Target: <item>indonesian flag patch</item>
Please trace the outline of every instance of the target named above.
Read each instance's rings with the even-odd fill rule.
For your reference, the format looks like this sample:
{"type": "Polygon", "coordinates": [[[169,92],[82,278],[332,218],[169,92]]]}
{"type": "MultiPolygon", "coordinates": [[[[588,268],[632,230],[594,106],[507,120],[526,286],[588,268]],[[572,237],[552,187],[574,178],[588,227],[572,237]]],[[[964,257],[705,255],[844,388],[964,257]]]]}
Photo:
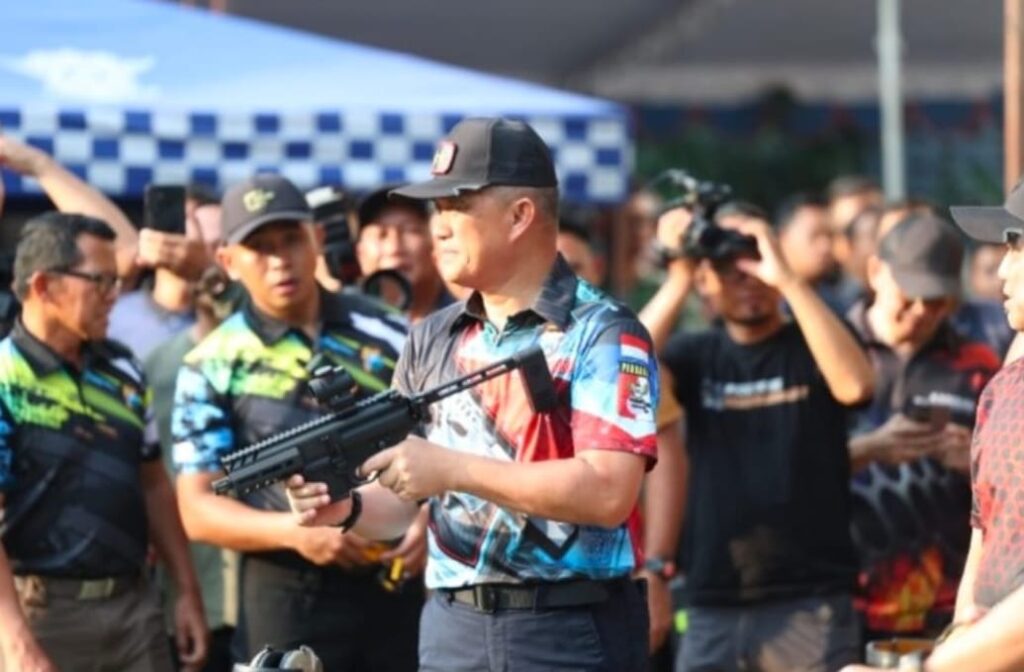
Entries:
{"type": "Polygon", "coordinates": [[[653,420],[653,410],[648,351],[648,347],[644,339],[624,333],[620,338],[620,371],[618,387],[618,412],[621,417],[632,420],[653,420]]]}

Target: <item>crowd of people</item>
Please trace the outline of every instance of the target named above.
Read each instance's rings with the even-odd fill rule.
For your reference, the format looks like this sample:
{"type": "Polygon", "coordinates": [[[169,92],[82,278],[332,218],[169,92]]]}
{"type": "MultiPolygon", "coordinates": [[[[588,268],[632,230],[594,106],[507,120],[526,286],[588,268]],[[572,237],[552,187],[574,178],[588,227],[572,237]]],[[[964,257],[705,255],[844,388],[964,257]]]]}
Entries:
{"type": "Polygon", "coordinates": [[[382,186],[327,220],[315,195],[274,174],[256,174],[218,194],[201,185],[188,186],[180,233],[135,226],[117,205],[37,148],[0,134],[0,169],[36,179],[54,207],[23,225],[14,255],[11,289],[20,305],[0,346],[0,670],[229,670],[265,649],[313,651],[325,670],[524,670],[831,671],[862,663],[867,642],[909,637],[941,641],[917,669],[998,671],[1024,667],[1018,477],[1016,331],[1024,330],[1024,189],[1015,190],[1004,208],[954,208],[957,226],[925,201],[886,202],[877,184],[865,177],[839,176],[823,194],[795,193],[773,213],[736,198],[703,209],[638,188],[620,210],[631,237],[627,267],[618,269],[586,220],[560,210],[557,176],[546,145],[527,124],[499,119],[468,119],[440,142],[427,183],[382,186]],[[554,391],[553,409],[536,407],[525,379],[510,373],[438,402],[418,432],[369,458],[359,473],[374,480],[343,498],[303,475],[236,498],[214,494],[225,455],[325,414],[306,383],[327,365],[350,374],[358,400],[389,389],[412,395],[537,344],[545,355],[554,391]],[[352,280],[358,276],[397,275],[402,300],[352,280]]]}

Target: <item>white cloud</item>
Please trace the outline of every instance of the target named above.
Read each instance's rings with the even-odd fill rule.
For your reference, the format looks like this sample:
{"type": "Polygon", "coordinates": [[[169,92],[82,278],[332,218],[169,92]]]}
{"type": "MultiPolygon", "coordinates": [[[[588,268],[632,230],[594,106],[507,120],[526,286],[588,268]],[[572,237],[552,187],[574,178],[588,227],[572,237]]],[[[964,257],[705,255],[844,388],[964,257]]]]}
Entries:
{"type": "Polygon", "coordinates": [[[154,67],[155,59],[150,56],[132,58],[123,56],[108,51],[90,51],[68,48],[33,50],[19,57],[0,57],[0,67],[39,80],[46,92],[54,97],[74,99],[100,103],[127,103],[153,100],[160,94],[157,86],[140,83],[139,78],[154,67]]]}

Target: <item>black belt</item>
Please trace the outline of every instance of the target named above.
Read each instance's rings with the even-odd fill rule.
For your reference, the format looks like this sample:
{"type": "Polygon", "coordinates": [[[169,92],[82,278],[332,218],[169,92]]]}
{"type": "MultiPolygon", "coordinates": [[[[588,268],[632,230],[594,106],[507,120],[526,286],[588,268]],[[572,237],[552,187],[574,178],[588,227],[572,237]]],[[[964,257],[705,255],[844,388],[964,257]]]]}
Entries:
{"type": "Polygon", "coordinates": [[[449,600],[471,606],[484,613],[493,613],[500,610],[532,610],[586,606],[606,602],[614,589],[625,584],[629,579],[616,579],[607,581],[584,580],[520,585],[502,584],[481,584],[460,589],[440,589],[439,593],[449,600]]]}

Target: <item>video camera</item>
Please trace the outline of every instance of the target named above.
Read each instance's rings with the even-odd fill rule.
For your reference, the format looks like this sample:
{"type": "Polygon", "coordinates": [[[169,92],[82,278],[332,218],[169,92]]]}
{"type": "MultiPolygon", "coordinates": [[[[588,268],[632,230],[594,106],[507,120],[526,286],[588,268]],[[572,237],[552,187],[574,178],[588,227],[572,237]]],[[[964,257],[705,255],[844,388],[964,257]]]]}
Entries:
{"type": "Polygon", "coordinates": [[[719,260],[740,256],[759,257],[756,239],[719,225],[714,221],[718,208],[730,199],[733,190],[727,185],[697,179],[682,169],[668,169],[659,174],[650,184],[649,188],[661,187],[668,193],[661,210],[661,214],[678,207],[684,207],[691,211],[692,219],[680,244],[683,256],[692,259],[704,259],[719,260]]]}
{"type": "Polygon", "coordinates": [[[345,193],[338,188],[331,186],[323,186],[306,193],[307,202],[312,209],[314,222],[324,227],[325,237],[323,254],[331,274],[347,286],[356,283],[361,275],[348,223],[348,203],[345,193]]]}
{"type": "Polygon", "coordinates": [[[341,189],[331,186],[323,186],[307,192],[306,199],[313,211],[313,222],[324,226],[325,238],[323,254],[329,272],[342,283],[345,291],[356,291],[378,298],[402,311],[406,310],[411,302],[412,289],[405,277],[395,270],[379,270],[364,278],[356,256],[348,221],[349,200],[341,189]]]}

